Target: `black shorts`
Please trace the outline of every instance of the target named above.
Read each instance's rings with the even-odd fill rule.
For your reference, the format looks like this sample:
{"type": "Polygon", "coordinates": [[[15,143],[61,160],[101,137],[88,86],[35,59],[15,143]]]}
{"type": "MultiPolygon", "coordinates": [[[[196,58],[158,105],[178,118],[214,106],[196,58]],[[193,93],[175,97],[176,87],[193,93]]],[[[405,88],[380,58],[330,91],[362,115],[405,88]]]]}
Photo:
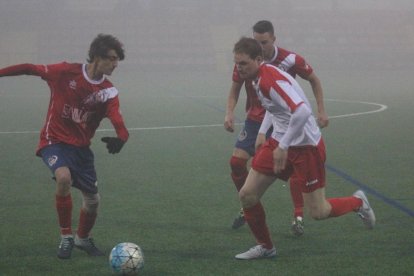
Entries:
{"type": "Polygon", "coordinates": [[[98,192],[97,185],[97,178],[94,163],[94,156],[89,147],[78,147],[61,143],[53,144],[41,149],[40,153],[43,160],[50,170],[54,173],[57,168],[64,167],[68,167],[70,171],[72,179],[72,186],[77,188],[82,191],[89,193],[95,194],[98,192]]]}
{"type": "MultiPolygon", "coordinates": [[[[243,150],[247,152],[250,156],[254,156],[255,154],[255,145],[257,136],[260,129],[261,123],[250,119],[246,119],[243,128],[239,134],[237,140],[235,144],[235,148],[238,148],[243,150]]],[[[266,134],[266,138],[269,138],[271,133],[272,133],[272,128],[270,128],[266,134]]]]}

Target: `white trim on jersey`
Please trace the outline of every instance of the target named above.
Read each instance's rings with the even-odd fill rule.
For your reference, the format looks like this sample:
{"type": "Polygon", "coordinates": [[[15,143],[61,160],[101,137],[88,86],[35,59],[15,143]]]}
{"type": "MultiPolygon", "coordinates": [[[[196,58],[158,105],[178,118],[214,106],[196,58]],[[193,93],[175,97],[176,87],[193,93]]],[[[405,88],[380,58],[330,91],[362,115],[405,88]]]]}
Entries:
{"type": "Polygon", "coordinates": [[[272,64],[276,59],[278,55],[278,48],[274,45],[273,44],[274,48],[274,53],[273,57],[269,60],[265,60],[264,62],[268,64],[272,64]]]}
{"type": "Polygon", "coordinates": [[[87,76],[86,68],[87,64],[83,64],[82,66],[82,70],[84,78],[90,83],[93,84],[101,84],[105,79],[105,74],[102,78],[102,79],[95,81],[97,80],[90,79],[88,75],[87,76]]]}
{"type": "Polygon", "coordinates": [[[278,67],[284,71],[286,72],[292,67],[296,64],[296,54],[292,53],[291,53],[285,57],[280,63],[278,67]]]}

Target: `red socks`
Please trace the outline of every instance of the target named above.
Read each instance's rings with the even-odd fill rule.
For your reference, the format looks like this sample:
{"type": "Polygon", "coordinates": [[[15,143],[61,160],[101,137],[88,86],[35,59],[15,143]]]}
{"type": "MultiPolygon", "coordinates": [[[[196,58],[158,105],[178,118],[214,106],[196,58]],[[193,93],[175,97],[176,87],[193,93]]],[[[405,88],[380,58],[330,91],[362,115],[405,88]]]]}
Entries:
{"type": "Polygon", "coordinates": [[[362,200],[353,196],[349,196],[351,197],[331,198],[326,200],[331,204],[332,208],[331,212],[329,216],[330,217],[337,217],[345,214],[350,212],[358,210],[362,205],[362,200]]]}
{"type": "Polygon", "coordinates": [[[60,229],[61,235],[72,235],[71,223],[72,215],[72,199],[70,194],[68,195],[63,197],[56,195],[55,199],[56,209],[58,214],[58,218],[60,229]]]}
{"type": "Polygon", "coordinates": [[[87,213],[87,212],[82,209],[81,209],[80,213],[79,224],[77,232],[78,237],[81,238],[87,238],[93,226],[94,226],[97,215],[96,213],[94,214],[87,213]]]}
{"type": "Polygon", "coordinates": [[[232,156],[230,160],[231,172],[232,170],[231,176],[234,183],[238,192],[240,190],[244,184],[248,174],[247,167],[247,160],[233,156],[232,156]]]}
{"type": "Polygon", "coordinates": [[[303,210],[304,205],[303,196],[300,187],[294,180],[290,179],[289,181],[291,197],[293,202],[294,208],[294,218],[299,217],[297,216],[304,217],[303,210]]]}
{"type": "MultiPolygon", "coordinates": [[[[56,195],[56,206],[61,235],[72,235],[72,229],[71,225],[72,215],[72,199],[70,194],[63,197],[56,195]]],[[[97,214],[90,214],[85,211],[82,208],[80,212],[79,224],[77,233],[80,238],[87,238],[93,226],[94,226],[97,214]]]]}
{"type": "Polygon", "coordinates": [[[254,206],[250,208],[243,208],[245,219],[249,226],[251,231],[255,237],[258,244],[262,245],[267,249],[273,248],[273,244],[271,240],[269,231],[267,225],[266,226],[265,212],[260,202],[254,206]]]}

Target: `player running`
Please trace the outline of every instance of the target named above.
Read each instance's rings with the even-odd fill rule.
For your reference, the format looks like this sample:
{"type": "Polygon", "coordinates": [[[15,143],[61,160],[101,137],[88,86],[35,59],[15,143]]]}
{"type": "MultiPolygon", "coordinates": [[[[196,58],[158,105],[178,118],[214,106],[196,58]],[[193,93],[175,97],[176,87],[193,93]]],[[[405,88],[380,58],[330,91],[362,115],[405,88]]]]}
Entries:
{"type": "MultiPolygon", "coordinates": [[[[233,82],[228,96],[225,120],[224,125],[225,129],[231,132],[234,132],[234,112],[240,93],[241,89],[244,83],[247,96],[246,108],[247,116],[244,126],[239,135],[237,140],[230,160],[231,172],[231,177],[238,192],[244,184],[248,173],[247,163],[252,156],[254,156],[256,147],[260,146],[266,139],[266,133],[258,133],[260,125],[264,117],[265,111],[257,97],[251,82],[247,81],[241,78],[235,65],[233,73],[233,82]]],[[[322,86],[319,79],[311,67],[302,56],[274,45],[276,39],[272,23],[266,20],[262,20],[257,22],[253,27],[253,37],[262,45],[264,57],[264,62],[276,66],[294,77],[298,75],[310,83],[317,104],[318,114],[317,120],[320,128],[328,126],[328,117],[325,111],[322,86]]],[[[303,210],[303,200],[301,192],[294,183],[296,178],[292,177],[289,182],[291,195],[294,206],[293,219],[291,230],[293,234],[299,236],[304,233],[303,210]]],[[[244,225],[245,221],[242,210],[234,220],[232,228],[236,229],[244,225]]],[[[267,138],[270,134],[271,130],[267,135],[267,138]]]]}
{"type": "Polygon", "coordinates": [[[265,212],[260,200],[267,189],[277,178],[287,181],[294,173],[296,179],[295,183],[303,194],[304,201],[311,217],[318,220],[341,216],[351,212],[358,212],[367,228],[372,229],[375,224],[375,215],[363,191],[354,192],[353,196],[327,199],[325,195],[326,178],[324,165],[326,157],[324,142],[316,121],[312,114],[311,107],[302,89],[292,76],[274,66],[263,63],[263,54],[261,45],[255,40],[251,38],[241,38],[235,45],[233,50],[236,67],[241,77],[247,80],[251,80],[258,97],[266,111],[261,130],[265,132],[270,120],[273,126],[273,131],[270,138],[259,148],[253,159],[251,168],[245,183],[239,192],[239,196],[246,220],[256,240],[257,245],[245,252],[236,255],[234,258],[244,260],[275,257],[276,253],[266,222],[265,212]]]}

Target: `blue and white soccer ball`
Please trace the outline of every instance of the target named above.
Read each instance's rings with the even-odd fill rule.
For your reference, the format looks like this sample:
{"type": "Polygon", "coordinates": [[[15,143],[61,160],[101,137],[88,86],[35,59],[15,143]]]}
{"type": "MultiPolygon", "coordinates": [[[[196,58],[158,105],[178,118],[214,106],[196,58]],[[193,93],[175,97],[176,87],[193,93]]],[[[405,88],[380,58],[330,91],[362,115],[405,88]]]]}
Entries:
{"type": "Polygon", "coordinates": [[[125,243],[120,243],[115,246],[112,250],[109,257],[109,262],[112,269],[116,274],[123,275],[136,275],[143,269],[144,265],[144,255],[140,247],[133,243],[127,242],[123,242],[125,243]]]}

